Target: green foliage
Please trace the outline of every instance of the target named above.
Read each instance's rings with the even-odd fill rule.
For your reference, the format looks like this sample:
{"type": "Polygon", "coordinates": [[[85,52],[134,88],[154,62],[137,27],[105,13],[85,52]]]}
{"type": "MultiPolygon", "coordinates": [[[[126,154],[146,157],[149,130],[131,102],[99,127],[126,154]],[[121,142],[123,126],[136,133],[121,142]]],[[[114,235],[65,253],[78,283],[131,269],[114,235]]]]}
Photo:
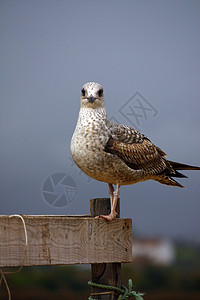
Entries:
{"type": "MultiPolygon", "coordinates": [[[[98,284],[91,281],[88,282],[88,285],[95,287],[97,287],[104,290],[113,291],[119,294],[118,300],[123,300],[128,299],[134,297],[135,299],[136,300],[145,300],[141,297],[145,294],[139,293],[133,290],[133,286],[132,281],[130,278],[128,281],[128,288],[125,286],[123,284],[121,288],[119,288],[114,286],[98,284]]],[[[88,299],[89,300],[96,300],[90,296],[88,299]]],[[[101,292],[99,295],[102,294],[101,292]]]]}

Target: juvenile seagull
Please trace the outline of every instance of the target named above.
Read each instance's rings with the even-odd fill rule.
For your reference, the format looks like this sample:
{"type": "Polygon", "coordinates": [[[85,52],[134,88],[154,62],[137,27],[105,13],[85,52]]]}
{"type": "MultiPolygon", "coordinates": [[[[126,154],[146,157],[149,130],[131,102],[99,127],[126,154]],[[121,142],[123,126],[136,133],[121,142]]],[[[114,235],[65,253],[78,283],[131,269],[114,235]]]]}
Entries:
{"type": "Polygon", "coordinates": [[[187,177],[176,170],[200,170],[200,168],[167,160],[166,155],[160,148],[156,146],[145,136],[139,132],[128,126],[119,124],[109,121],[105,110],[103,89],[100,84],[93,82],[89,82],[84,85],[81,90],[80,109],[78,120],[71,142],[70,148],[73,159],[80,169],[89,176],[96,180],[102,181],[108,183],[110,196],[111,207],[111,211],[109,215],[101,215],[100,217],[110,221],[116,218],[117,213],[115,209],[120,191],[120,186],[133,184],[150,179],[154,180],[166,185],[175,186],[183,188],[181,184],[175,181],[172,177],[187,177]],[[116,185],[116,190],[114,191],[113,185],[116,185]]]}

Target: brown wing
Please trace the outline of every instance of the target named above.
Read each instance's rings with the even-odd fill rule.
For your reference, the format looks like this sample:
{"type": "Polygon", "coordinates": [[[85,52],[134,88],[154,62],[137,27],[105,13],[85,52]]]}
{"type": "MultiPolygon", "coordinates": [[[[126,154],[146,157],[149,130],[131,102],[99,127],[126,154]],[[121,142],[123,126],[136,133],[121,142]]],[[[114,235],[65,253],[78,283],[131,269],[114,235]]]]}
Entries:
{"type": "Polygon", "coordinates": [[[155,146],[151,141],[144,137],[143,140],[138,143],[125,143],[117,139],[110,138],[107,143],[105,150],[107,152],[116,155],[122,159],[126,164],[128,166],[133,169],[138,170],[145,170],[147,174],[152,174],[150,175],[158,174],[165,170],[171,168],[170,172],[175,172],[171,166],[164,158],[166,155],[160,148],[155,146]]]}

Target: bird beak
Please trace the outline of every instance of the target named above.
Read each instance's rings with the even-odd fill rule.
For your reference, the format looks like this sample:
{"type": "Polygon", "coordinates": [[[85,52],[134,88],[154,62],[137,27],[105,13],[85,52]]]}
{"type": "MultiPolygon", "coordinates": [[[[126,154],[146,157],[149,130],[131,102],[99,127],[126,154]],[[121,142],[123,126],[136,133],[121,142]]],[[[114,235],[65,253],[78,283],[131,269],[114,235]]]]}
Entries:
{"type": "Polygon", "coordinates": [[[95,99],[91,94],[90,97],[88,99],[89,102],[92,103],[93,103],[95,99]]]}

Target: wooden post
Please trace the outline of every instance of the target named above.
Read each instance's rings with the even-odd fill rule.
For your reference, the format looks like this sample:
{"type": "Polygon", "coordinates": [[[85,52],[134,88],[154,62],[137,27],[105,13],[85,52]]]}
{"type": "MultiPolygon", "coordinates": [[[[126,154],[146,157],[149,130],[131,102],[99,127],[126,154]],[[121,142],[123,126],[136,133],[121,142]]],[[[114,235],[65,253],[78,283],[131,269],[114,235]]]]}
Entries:
{"type": "MultiPolygon", "coordinates": [[[[99,284],[109,285],[121,288],[121,263],[94,263],[96,264],[91,264],[92,280],[92,282],[99,284]]],[[[109,214],[110,212],[110,199],[108,198],[101,198],[97,199],[91,199],[90,202],[90,213],[92,217],[102,214],[109,214]]],[[[101,288],[91,287],[91,296],[93,299],[112,300],[118,299],[118,297],[114,292],[107,294],[99,294],[102,293],[107,292],[109,291],[105,289],[105,290],[101,288]],[[94,293],[98,294],[100,295],[94,295],[96,294],[94,293]]],[[[118,201],[116,209],[118,216],[116,217],[120,217],[120,201],[118,198],[118,201]]],[[[116,221],[111,221],[114,222],[116,221]]]]}

